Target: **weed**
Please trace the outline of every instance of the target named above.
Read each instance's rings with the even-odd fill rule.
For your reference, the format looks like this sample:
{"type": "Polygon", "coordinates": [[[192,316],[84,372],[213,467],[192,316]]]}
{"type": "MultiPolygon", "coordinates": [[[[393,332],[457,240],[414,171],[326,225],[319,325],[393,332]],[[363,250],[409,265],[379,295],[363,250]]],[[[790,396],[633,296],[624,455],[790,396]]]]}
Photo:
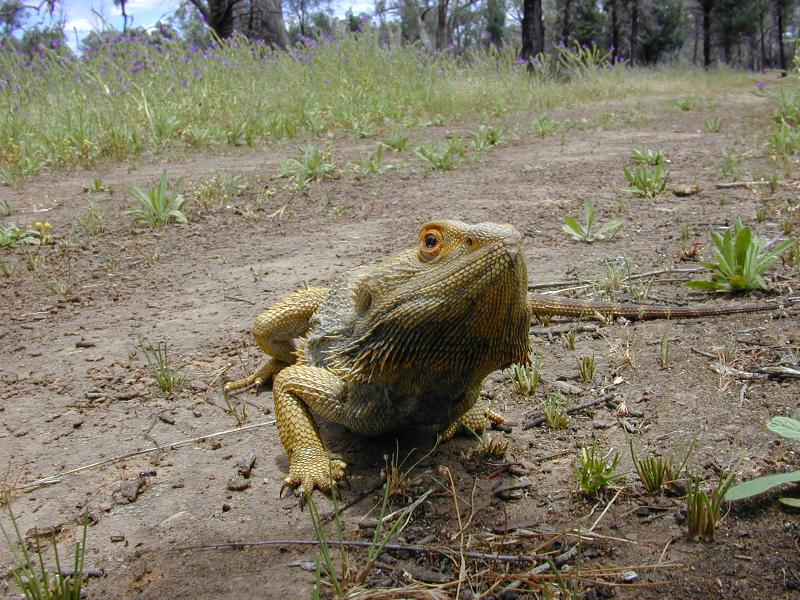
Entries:
{"type": "Polygon", "coordinates": [[[709,119],[704,122],[704,131],[707,133],[720,133],[722,125],[721,119],[717,116],[713,117],[714,118],[709,119]]]}
{"type": "Polygon", "coordinates": [[[190,197],[192,202],[205,212],[212,210],[216,206],[224,206],[235,198],[241,196],[249,190],[251,184],[241,175],[232,175],[220,170],[215,173],[210,179],[201,183],[192,189],[190,197]]]}
{"type": "Polygon", "coordinates": [[[562,334],[562,341],[564,347],[570,350],[574,350],[575,348],[576,331],[572,327],[568,331],[562,334]]]}
{"type": "Polygon", "coordinates": [[[569,421],[569,417],[566,403],[560,393],[556,392],[547,395],[545,399],[539,404],[542,410],[547,424],[550,429],[558,430],[562,430],[567,428],[569,421]]]}
{"type": "Polygon", "coordinates": [[[668,178],[668,171],[660,165],[650,166],[645,165],[631,168],[625,168],[624,173],[629,186],[622,189],[622,191],[646,197],[653,197],[665,191],[668,178]]]}
{"type": "Polygon", "coordinates": [[[596,362],[594,354],[590,356],[581,356],[576,358],[579,370],[579,380],[584,383],[588,383],[594,380],[596,368],[596,362]]]}
{"type": "Polygon", "coordinates": [[[596,212],[592,201],[589,197],[584,200],[584,211],[585,225],[579,224],[576,219],[570,216],[565,216],[562,230],[576,240],[590,243],[596,240],[605,239],[606,235],[613,233],[615,230],[621,226],[621,221],[615,219],[607,222],[599,226],[595,231],[595,220],[596,212]]]}
{"type": "Polygon", "coordinates": [[[49,294],[61,296],[63,298],[67,298],[71,295],[73,284],[71,266],[71,259],[68,255],[65,260],[66,267],[64,273],[57,277],[48,277],[40,276],[42,283],[49,294]]]}
{"type": "Polygon", "coordinates": [[[533,125],[534,132],[540,137],[545,137],[555,131],[559,127],[559,123],[551,118],[547,114],[540,115],[534,122],[533,125]]]}
{"type": "Polygon", "coordinates": [[[611,450],[603,456],[599,449],[599,440],[594,440],[591,445],[582,447],[579,456],[579,463],[577,470],[580,491],[587,496],[594,496],[606,489],[613,482],[624,475],[616,472],[620,457],[618,452],[611,450]]]}
{"type": "Polygon", "coordinates": [[[371,154],[365,159],[355,161],[354,164],[357,170],[366,175],[375,175],[383,173],[391,169],[392,165],[386,164],[383,159],[384,155],[384,145],[378,144],[376,152],[371,154]]]}
{"type": "Polygon", "coordinates": [[[13,223],[6,225],[0,222],[0,247],[15,247],[25,245],[39,245],[43,243],[40,233],[37,229],[24,229],[13,223]]]}
{"type": "Polygon", "coordinates": [[[507,132],[505,128],[488,125],[481,125],[478,130],[472,134],[472,139],[476,150],[480,152],[498,146],[506,144],[508,140],[507,132]]]}
{"type": "Polygon", "coordinates": [[[89,185],[83,187],[83,191],[88,194],[93,194],[107,192],[111,191],[109,187],[99,178],[95,178],[89,185]]]}
{"type": "Polygon", "coordinates": [[[766,206],[761,206],[756,212],[756,220],[758,223],[762,223],[765,221],[768,214],[768,207],[766,206]]]}
{"type": "Polygon", "coordinates": [[[660,362],[661,368],[665,370],[670,369],[672,365],[670,359],[671,343],[667,334],[664,334],[660,341],[660,362]]]}
{"type": "Polygon", "coordinates": [[[352,130],[354,137],[359,139],[363,139],[368,137],[372,135],[374,127],[371,122],[364,120],[356,120],[352,125],[352,130]]]}
{"type": "Polygon", "coordinates": [[[793,126],[782,119],[777,127],[776,131],[767,139],[767,145],[770,151],[775,155],[779,157],[787,157],[800,152],[800,132],[798,132],[796,124],[793,126]]]}
{"type": "Polygon", "coordinates": [[[13,207],[7,199],[2,199],[0,202],[0,217],[6,217],[12,215],[14,211],[13,207]]]}
{"type": "Polygon", "coordinates": [[[794,226],[794,220],[793,216],[789,215],[781,219],[780,224],[782,232],[786,235],[792,234],[794,226]]]}
{"type": "Polygon", "coordinates": [[[693,229],[691,225],[687,223],[683,223],[681,226],[681,240],[685,241],[689,240],[693,235],[693,229]]]}
{"type": "Polygon", "coordinates": [[[695,101],[689,98],[681,99],[676,101],[676,104],[679,109],[686,112],[691,111],[696,105],[695,101]]]}
{"type": "Polygon", "coordinates": [[[767,285],[762,276],[781,255],[795,245],[796,240],[792,239],[784,240],[769,251],[765,250],[766,242],[765,238],[753,233],[750,228],[743,225],[737,216],[733,226],[727,229],[724,234],[712,231],[712,238],[715,248],[715,260],[701,263],[705,267],[713,270],[711,280],[695,280],[688,283],[691,288],[730,292],[741,292],[754,289],[767,290],[767,285]]]}
{"type": "Polygon", "coordinates": [[[414,150],[414,154],[423,161],[428,168],[432,170],[450,170],[455,167],[458,151],[458,147],[451,144],[446,145],[436,144],[437,145],[421,146],[414,150]]]}
{"type": "Polygon", "coordinates": [[[154,347],[151,343],[146,345],[139,343],[149,367],[151,375],[162,391],[169,393],[183,386],[185,382],[185,378],[172,369],[169,363],[167,352],[167,345],[166,341],[159,341],[154,347]]]}
{"type": "Polygon", "coordinates": [[[633,149],[631,153],[631,157],[634,162],[638,164],[653,166],[662,165],[668,163],[669,161],[664,153],[660,150],[656,150],[648,148],[640,148],[636,149],[633,149]]]}
{"type": "Polygon", "coordinates": [[[0,275],[7,278],[13,276],[13,268],[8,265],[4,260],[0,259],[0,275]]]}
{"type": "Polygon", "coordinates": [[[694,445],[692,444],[680,464],[676,466],[677,459],[673,456],[667,457],[651,455],[642,458],[636,453],[632,438],[629,438],[629,445],[634,468],[645,489],[649,493],[657,493],[666,485],[678,480],[688,460],[694,445]]]}
{"type": "Polygon", "coordinates": [[[84,514],[81,541],[75,544],[74,557],[71,569],[62,569],[55,533],[53,533],[50,541],[53,547],[55,562],[55,571],[48,570],[45,566],[43,554],[45,549],[38,533],[35,534],[33,554],[29,553],[27,540],[22,536],[7,497],[5,501],[12,526],[15,540],[0,523],[0,529],[16,565],[11,572],[11,576],[16,586],[26,600],[78,600],[82,597],[83,573],[88,523],[88,515],[84,514]],[[63,575],[69,571],[70,575],[63,575]]]}
{"type": "Polygon", "coordinates": [[[721,504],[736,477],[739,461],[737,462],[728,474],[721,478],[716,488],[708,492],[701,488],[699,480],[691,475],[688,479],[687,504],[687,520],[689,537],[707,542],[713,542],[721,517],[720,510],[721,504]]]}
{"type": "Polygon", "coordinates": [[[409,142],[409,138],[404,134],[400,132],[393,132],[381,143],[386,147],[396,152],[400,152],[407,149],[409,142]]]}
{"type": "Polygon", "coordinates": [[[102,234],[105,230],[105,214],[92,203],[89,203],[85,213],[75,219],[73,226],[73,230],[85,236],[92,236],[102,234]]]}
{"type": "Polygon", "coordinates": [[[278,176],[282,178],[290,178],[298,190],[305,191],[311,182],[327,180],[333,178],[336,168],[330,148],[323,151],[310,144],[299,147],[299,157],[283,160],[278,176]]]}
{"type": "Polygon", "coordinates": [[[187,223],[187,217],[183,211],[185,200],[175,189],[168,189],[168,179],[166,169],[161,174],[159,184],[151,187],[146,192],[136,186],[132,186],[131,192],[138,205],[127,210],[124,214],[134,215],[133,222],[144,222],[151,227],[160,227],[174,221],[178,223],[187,223]]]}
{"type": "Polygon", "coordinates": [[[719,171],[722,178],[729,178],[733,181],[738,181],[741,177],[741,168],[744,161],[744,157],[739,151],[734,148],[725,148],[723,151],[723,161],[719,171]]]}
{"type": "Polygon", "coordinates": [[[245,424],[249,421],[247,413],[247,402],[245,401],[240,403],[236,400],[231,398],[227,391],[225,391],[224,382],[222,383],[222,394],[227,413],[234,418],[237,428],[245,424]]]}
{"type": "Polygon", "coordinates": [[[512,381],[517,392],[522,395],[533,395],[541,381],[541,357],[536,356],[531,365],[525,365],[515,364],[506,370],[506,374],[512,381]]]}
{"type": "MultiPolygon", "coordinates": [[[[727,490],[724,495],[724,500],[733,501],[748,498],[761,494],[775,487],[789,483],[794,483],[800,481],[800,471],[795,470],[790,472],[772,474],[755,478],[736,485],[727,490]]],[[[797,419],[781,416],[775,416],[767,424],[767,428],[782,437],[796,441],[800,441],[800,423],[797,419]]],[[[792,497],[780,497],[780,502],[790,507],[800,508],[800,499],[792,497]]]]}

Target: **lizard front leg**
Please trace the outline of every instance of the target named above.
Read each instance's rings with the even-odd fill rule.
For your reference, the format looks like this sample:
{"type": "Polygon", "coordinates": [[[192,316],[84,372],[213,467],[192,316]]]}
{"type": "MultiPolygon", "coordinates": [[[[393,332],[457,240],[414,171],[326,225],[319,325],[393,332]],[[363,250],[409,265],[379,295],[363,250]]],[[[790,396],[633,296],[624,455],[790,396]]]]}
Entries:
{"type": "Polygon", "coordinates": [[[276,419],[281,442],[287,452],[290,464],[289,474],[285,479],[285,484],[298,489],[304,496],[312,493],[314,488],[328,491],[332,484],[344,477],[346,466],[344,462],[330,457],[323,445],[311,411],[335,423],[343,418],[343,404],[346,394],[346,384],[336,376],[322,368],[305,365],[294,365],[283,369],[275,378],[273,387],[276,419]]]}
{"type": "Polygon", "coordinates": [[[284,368],[295,363],[295,339],[302,336],[308,331],[310,319],[319,306],[329,295],[328,288],[305,288],[295,292],[261,313],[256,319],[253,331],[254,339],[263,352],[268,355],[267,361],[248,377],[228,383],[224,390],[228,392],[254,385],[259,386],[270,381],[284,368]]]}

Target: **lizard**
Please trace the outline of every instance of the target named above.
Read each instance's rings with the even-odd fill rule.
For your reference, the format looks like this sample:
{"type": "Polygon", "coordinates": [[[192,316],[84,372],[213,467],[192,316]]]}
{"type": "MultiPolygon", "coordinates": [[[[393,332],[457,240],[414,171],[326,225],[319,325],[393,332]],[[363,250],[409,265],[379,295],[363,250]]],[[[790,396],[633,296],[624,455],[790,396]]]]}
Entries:
{"type": "Polygon", "coordinates": [[[438,426],[443,441],[453,436],[463,425],[479,433],[504,419],[487,405],[480,392],[485,377],[514,363],[528,364],[531,346],[528,330],[533,316],[622,316],[631,319],[695,317],[774,309],[779,305],[755,304],[715,307],[669,307],[587,302],[527,293],[527,263],[521,248],[522,235],[511,225],[490,223],[469,224],[443,219],[423,224],[416,245],[377,264],[352,269],[330,288],[308,287],[294,292],[257,316],[253,330],[254,340],[269,358],[248,377],[225,384],[226,393],[272,382],[278,436],[289,458],[289,473],[283,484],[306,496],[316,488],[326,491],[346,474],[346,463],[329,455],[320,438],[315,415],[360,434],[376,435],[410,426],[438,426]]]}

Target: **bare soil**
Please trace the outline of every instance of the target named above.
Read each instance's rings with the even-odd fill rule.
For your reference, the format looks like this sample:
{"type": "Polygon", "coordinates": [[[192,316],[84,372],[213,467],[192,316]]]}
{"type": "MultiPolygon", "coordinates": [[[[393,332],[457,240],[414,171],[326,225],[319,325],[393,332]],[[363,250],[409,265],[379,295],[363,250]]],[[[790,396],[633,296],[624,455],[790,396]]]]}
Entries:
{"type": "MultiPolygon", "coordinates": [[[[783,186],[775,195],[740,188],[715,190],[725,146],[751,151],[743,172],[769,172],[761,151],[769,123],[770,102],[743,90],[685,112],[661,98],[647,117],[538,138],[529,128],[534,116],[516,117],[512,142],[447,172],[426,173],[409,152],[385,158],[408,165],[375,177],[358,176],[344,165],[375,148],[375,140],[332,140],[341,177],[313,185],[309,196],[292,195],[275,176],[280,159],[294,152],[294,144],[266,150],[227,150],[225,155],[190,156],[162,164],[42,177],[20,190],[0,189],[18,212],[6,222],[49,220],[60,243],[91,200],[106,214],[106,232],[41,248],[1,249],[0,256],[15,272],[0,285],[0,458],[20,529],[58,525],[63,556],[80,533],[80,513],[91,512],[86,567],[103,573],[87,580],[88,598],[306,598],[312,593],[317,546],[292,545],[289,540],[315,540],[311,519],[291,495],[278,496],[288,464],[272,420],[271,391],[241,393],[234,401],[247,406],[247,422],[264,426],[171,448],[171,443],[237,427],[221,396],[220,376],[241,377],[262,359],[248,332],[257,313],[301,284],[330,285],[348,268],[378,260],[415,242],[419,225],[431,218],[511,222],[523,233],[531,283],[604,278],[606,261],[626,257],[635,272],[697,265],[675,261],[694,241],[706,244],[700,256],[712,256],[708,231],[729,225],[737,214],[752,223],[762,201],[797,203],[797,187],[783,186]],[[250,178],[251,190],[206,213],[192,208],[189,224],[153,230],[129,224],[130,185],[150,185],[164,167],[187,183],[207,180],[218,170],[250,178]],[[702,191],[696,196],[641,199],[620,192],[632,147],[660,148],[669,155],[672,184],[697,183],[702,191]],[[625,223],[613,239],[589,245],[571,241],[560,231],[565,213],[579,216],[585,196],[593,198],[601,220],[617,217],[625,223]],[[188,381],[171,395],[158,391],[140,345],[166,340],[171,363],[188,381]],[[253,451],[257,459],[247,489],[229,490],[238,459],[253,451]],[[29,485],[44,477],[155,446],[160,449],[70,474],[49,485],[29,485]],[[278,545],[188,549],[196,545],[287,539],[278,545]],[[256,188],[266,185],[277,192],[264,207],[254,205],[256,188]],[[703,122],[716,114],[723,119],[722,133],[704,133],[703,122]],[[114,193],[84,193],[93,178],[99,177],[114,193]],[[35,272],[25,269],[26,249],[42,260],[35,272]],[[683,223],[692,227],[688,241],[680,237],[683,223]]],[[[568,400],[574,405],[612,392],[627,405],[639,452],[681,453],[696,439],[688,468],[711,485],[744,454],[741,477],[800,468],[796,447],[768,432],[763,425],[774,415],[791,415],[798,407],[798,382],[722,379],[710,369],[717,350],[735,345],[738,369],[768,364],[800,354],[800,329],[796,315],[768,313],[689,320],[607,324],[576,334],[574,351],[555,333],[536,327],[533,347],[541,355],[546,383],[535,397],[520,396],[502,372],[489,377],[484,390],[513,427],[489,435],[508,444],[506,458],[484,459],[475,440],[464,436],[442,445],[410,471],[409,499],[433,490],[395,543],[459,548],[461,522],[466,550],[517,555],[564,552],[575,543],[574,527],[593,528],[594,536],[581,542],[581,561],[570,560],[563,575],[569,581],[580,571],[587,597],[674,598],[800,598],[800,530],[796,514],[778,504],[777,495],[731,506],[712,544],[686,539],[685,501],[678,495],[646,495],[632,470],[625,430],[610,406],[603,403],[574,415],[565,431],[521,425],[540,412],[536,404],[559,379],[581,389],[568,400]],[[579,494],[574,467],[578,450],[594,438],[622,454],[621,469],[630,473],[599,501],[579,494]],[[579,383],[576,357],[595,354],[598,367],[593,384],[579,383]],[[662,338],[669,338],[671,368],[661,368],[662,338]],[[448,472],[455,483],[461,521],[456,514],[448,472]],[[633,584],[621,583],[627,570],[637,573],[633,584]]],[[[436,432],[423,430],[367,440],[333,427],[323,427],[324,440],[351,465],[349,484],[340,489],[345,540],[371,540],[372,530],[364,524],[377,516],[384,457],[398,450],[409,466],[432,447],[436,432]]],[[[456,597],[460,563],[440,555],[391,552],[383,556],[367,580],[371,586],[441,585],[444,597],[456,597]]],[[[504,573],[526,573],[532,565],[467,559],[459,593],[463,599],[510,584],[504,573]]],[[[651,301],[703,302],[709,296],[685,288],[686,274],[656,277],[651,301]]],[[[779,264],[770,279],[774,292],[725,301],[756,301],[797,294],[799,279],[793,267],[779,264]]],[[[552,114],[555,119],[590,119],[605,109],[621,115],[635,105],[593,106],[552,114]]],[[[412,132],[414,143],[473,130],[477,124],[412,132]]],[[[781,232],[773,213],[756,228],[770,240],[781,232]]],[[[366,563],[364,549],[348,551],[355,573],[366,563]]],[[[314,495],[320,513],[331,511],[330,497],[314,495]]],[[[6,573],[12,562],[5,548],[0,557],[6,573]]],[[[17,593],[8,579],[3,584],[8,598],[17,593]]]]}

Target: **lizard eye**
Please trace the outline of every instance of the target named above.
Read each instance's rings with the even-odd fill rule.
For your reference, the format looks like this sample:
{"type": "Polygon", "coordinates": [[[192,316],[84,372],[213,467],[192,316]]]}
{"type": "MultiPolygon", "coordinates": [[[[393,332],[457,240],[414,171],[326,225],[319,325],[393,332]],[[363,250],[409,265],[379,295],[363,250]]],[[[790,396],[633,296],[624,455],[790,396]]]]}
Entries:
{"type": "Polygon", "coordinates": [[[471,250],[475,247],[476,243],[474,238],[470,236],[469,236],[465,238],[464,242],[467,248],[467,249],[471,250]]]}
{"type": "Polygon", "coordinates": [[[441,231],[437,228],[429,228],[424,230],[420,235],[419,250],[420,259],[424,261],[430,260],[436,257],[440,252],[442,248],[442,242],[443,236],[441,231]]]}

